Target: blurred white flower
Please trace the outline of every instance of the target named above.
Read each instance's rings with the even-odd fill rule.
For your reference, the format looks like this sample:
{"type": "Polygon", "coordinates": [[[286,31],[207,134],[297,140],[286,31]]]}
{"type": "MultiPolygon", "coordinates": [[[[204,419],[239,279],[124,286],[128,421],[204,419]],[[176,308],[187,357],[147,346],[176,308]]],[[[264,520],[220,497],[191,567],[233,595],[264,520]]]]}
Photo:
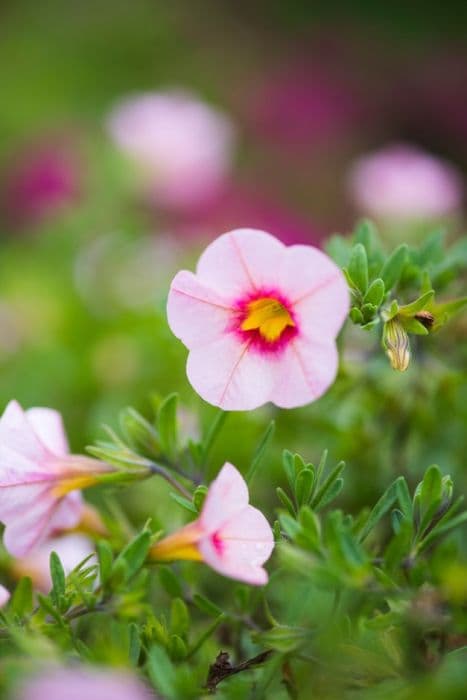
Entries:
{"type": "Polygon", "coordinates": [[[171,91],[146,93],[125,99],[116,105],[107,119],[108,131],[117,146],[144,169],[152,197],[158,204],[172,208],[188,208],[210,199],[222,188],[231,168],[235,137],[232,123],[226,115],[205,103],[189,92],[174,90],[171,91]]]}
{"type": "Polygon", "coordinates": [[[460,174],[453,165],[409,144],[392,144],[383,149],[363,156],[354,162],[350,170],[348,180],[349,193],[353,202],[362,213],[384,220],[419,221],[435,219],[458,212],[462,203],[463,188],[460,174]]]}

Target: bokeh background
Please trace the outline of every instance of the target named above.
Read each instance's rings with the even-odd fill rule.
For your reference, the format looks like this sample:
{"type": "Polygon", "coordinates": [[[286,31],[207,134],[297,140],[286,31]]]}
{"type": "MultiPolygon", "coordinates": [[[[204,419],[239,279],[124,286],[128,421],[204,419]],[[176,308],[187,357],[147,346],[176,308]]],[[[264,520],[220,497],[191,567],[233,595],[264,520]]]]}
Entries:
{"type": "MultiPolygon", "coordinates": [[[[24,406],[47,405],[63,410],[73,449],[79,450],[102,435],[101,423],[117,427],[119,410],[130,404],[148,415],[150,395],[179,391],[183,405],[182,422],[186,434],[197,434],[215,415],[190,389],[184,371],[186,351],[171,334],[165,319],[165,301],[171,277],[181,267],[192,266],[207,240],[233,227],[263,227],[285,241],[321,244],[330,233],[350,231],[356,218],[367,213],[350,186],[353,165],[363,155],[402,143],[427,152],[455,174],[453,202],[441,215],[379,223],[388,248],[401,239],[418,240],[441,223],[452,241],[461,233],[463,222],[463,181],[467,159],[467,55],[465,40],[466,3],[329,3],[300,0],[189,0],[84,0],[72,4],[54,0],[3,0],[0,9],[0,203],[0,404],[16,397],[24,406]],[[173,90],[187,91],[226,116],[232,131],[228,165],[218,189],[205,199],[182,207],[151,199],[137,163],[127,157],[110,133],[108,119],[116,104],[137,94],[173,90]]],[[[346,331],[344,365],[334,389],[311,407],[281,413],[268,406],[249,415],[231,415],[212,457],[212,474],[226,457],[244,470],[270,417],[277,419],[277,431],[268,466],[278,476],[281,448],[288,447],[315,461],[326,446],[333,460],[347,460],[348,485],[342,499],[352,508],[369,503],[398,472],[416,484],[427,465],[436,461],[464,483],[465,425],[465,322],[459,321],[429,347],[432,359],[429,367],[421,361],[400,377],[390,370],[376,340],[346,331]]],[[[134,518],[155,513],[147,487],[135,497],[134,518]]],[[[277,506],[264,475],[264,501],[277,506]]]]}

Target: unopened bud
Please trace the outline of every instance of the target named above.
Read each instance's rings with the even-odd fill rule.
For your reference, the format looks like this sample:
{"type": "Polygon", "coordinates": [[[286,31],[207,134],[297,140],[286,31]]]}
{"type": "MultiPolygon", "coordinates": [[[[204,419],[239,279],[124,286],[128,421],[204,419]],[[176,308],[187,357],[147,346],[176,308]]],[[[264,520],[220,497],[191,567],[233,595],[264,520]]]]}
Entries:
{"type": "Polygon", "coordinates": [[[385,323],[383,335],[383,344],[385,348],[393,369],[400,371],[405,371],[409,365],[410,357],[409,336],[397,318],[393,318],[385,323]]]}

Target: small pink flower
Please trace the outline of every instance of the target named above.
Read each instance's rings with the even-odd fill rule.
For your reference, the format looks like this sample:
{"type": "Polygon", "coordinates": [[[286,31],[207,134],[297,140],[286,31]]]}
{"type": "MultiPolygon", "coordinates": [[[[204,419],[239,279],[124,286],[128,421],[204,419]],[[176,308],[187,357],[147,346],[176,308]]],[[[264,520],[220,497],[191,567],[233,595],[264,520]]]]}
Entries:
{"type": "Polygon", "coordinates": [[[454,166],[415,147],[407,144],[394,144],[376,152],[365,155],[355,162],[349,173],[349,187],[350,195],[359,210],[376,218],[394,220],[427,220],[445,216],[459,210],[462,202],[462,184],[460,175],[454,166]]]}
{"type": "Polygon", "coordinates": [[[90,700],[155,700],[155,696],[135,677],[126,672],[114,670],[103,670],[92,668],[55,668],[51,667],[37,676],[31,678],[15,697],[15,700],[82,700],[86,698],[90,700]]]}
{"type": "Polygon", "coordinates": [[[83,504],[79,490],[95,484],[100,474],[109,470],[108,466],[96,460],[79,455],[70,455],[67,441],[60,414],[52,409],[34,408],[24,411],[16,401],[10,401],[0,419],[0,520],[5,524],[4,539],[5,548],[14,556],[23,557],[55,532],[75,527],[80,521],[83,511],[83,504]]]}
{"type": "Polygon", "coordinates": [[[249,504],[248,485],[233,464],[226,463],[210,486],[199,518],[175,533],[156,543],[152,548],[150,557],[156,561],[175,560],[192,560],[203,561],[216,571],[228,577],[256,585],[265,585],[268,580],[267,572],[262,565],[269,558],[274,547],[273,534],[268,522],[260,511],[249,504]]]}
{"type": "Polygon", "coordinates": [[[226,410],[250,410],[270,401],[280,407],[289,408],[309,403],[323,394],[333,381],[337,372],[338,358],[335,339],[348,313],[349,294],[342,272],[324,253],[311,246],[297,245],[287,247],[265,232],[249,229],[239,229],[223,235],[208,246],[199,260],[196,274],[186,271],[179,272],[172,282],[168,302],[168,321],[173,332],[190,350],[187,366],[188,378],[194,388],[205,400],[226,410]]]}
{"type": "Polygon", "coordinates": [[[10,592],[2,585],[0,583],[0,608],[4,607],[7,603],[9,600],[11,596],[10,592]]]}
{"type": "Polygon", "coordinates": [[[50,572],[50,555],[54,550],[58,555],[67,576],[76,566],[95,551],[91,540],[82,535],[74,533],[49,539],[36,548],[25,557],[14,560],[11,571],[19,578],[23,576],[30,576],[36,588],[46,593],[50,590],[52,584],[50,572]]]}
{"type": "Polygon", "coordinates": [[[233,126],[227,117],[188,92],[174,91],[147,93],[124,100],[115,107],[108,120],[108,129],[116,145],[126,154],[143,167],[147,174],[148,185],[156,202],[165,206],[177,208],[190,207],[215,195],[223,185],[231,166],[234,136],[233,126]]]}

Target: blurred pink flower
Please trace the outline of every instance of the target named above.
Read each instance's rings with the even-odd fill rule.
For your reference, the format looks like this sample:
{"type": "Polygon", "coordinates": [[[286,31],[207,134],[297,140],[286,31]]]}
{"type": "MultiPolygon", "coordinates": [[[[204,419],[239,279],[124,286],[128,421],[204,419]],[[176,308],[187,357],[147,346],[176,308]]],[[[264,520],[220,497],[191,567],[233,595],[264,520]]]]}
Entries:
{"type": "Polygon", "coordinates": [[[260,138],[265,138],[276,144],[298,152],[311,146],[321,146],[343,136],[347,136],[361,122],[363,110],[362,101],[358,99],[358,92],[353,73],[330,65],[324,65],[322,56],[318,55],[314,59],[306,58],[302,61],[293,63],[278,72],[274,72],[262,86],[257,87],[251,101],[252,107],[251,120],[260,138]]]}
{"type": "Polygon", "coordinates": [[[0,520],[5,524],[4,545],[13,556],[24,557],[33,549],[55,532],[75,527],[82,517],[83,505],[79,489],[85,488],[96,483],[99,474],[108,471],[110,467],[94,459],[79,455],[70,455],[67,441],[60,414],[52,409],[34,408],[24,411],[16,401],[10,401],[0,419],[0,520]]]}
{"type": "Polygon", "coordinates": [[[21,689],[19,693],[15,696],[15,700],[149,700],[156,700],[154,696],[147,687],[134,676],[126,672],[114,670],[102,670],[90,667],[74,668],[51,668],[30,679],[21,689]]]}
{"type": "Polygon", "coordinates": [[[380,219],[405,220],[422,220],[433,219],[451,214],[459,210],[462,200],[462,184],[460,175],[454,166],[415,147],[407,144],[394,144],[376,152],[368,154],[356,160],[349,173],[348,182],[350,196],[360,211],[380,219]]]}
{"type": "Polygon", "coordinates": [[[250,410],[270,401],[280,407],[289,408],[309,403],[323,394],[335,378],[338,362],[335,339],[348,313],[349,294],[342,272],[324,253],[310,246],[298,245],[287,247],[267,233],[251,229],[239,229],[221,236],[208,246],[198,262],[196,274],[186,271],[179,272],[173,280],[169,294],[167,311],[169,324],[173,332],[190,350],[187,365],[188,378],[194,388],[205,400],[226,410],[250,410]]]}
{"type": "Polygon", "coordinates": [[[4,607],[7,603],[9,600],[11,596],[10,592],[2,585],[0,583],[0,608],[4,607]]]}
{"type": "Polygon", "coordinates": [[[234,128],[228,117],[188,92],[174,91],[148,93],[129,98],[116,105],[108,120],[108,130],[116,145],[145,170],[151,195],[156,203],[171,208],[189,208],[218,194],[228,176],[232,162],[234,139],[234,128]]]}
{"type": "Polygon", "coordinates": [[[158,561],[183,559],[203,561],[216,571],[223,575],[255,585],[265,585],[268,580],[267,572],[262,565],[270,556],[274,547],[273,533],[266,519],[260,511],[249,504],[248,485],[233,464],[226,463],[210,486],[199,518],[175,533],[156,543],[151,550],[151,558],[158,561]]]}
{"type": "Polygon", "coordinates": [[[292,210],[277,197],[267,193],[257,191],[257,184],[253,187],[239,186],[233,183],[223,191],[221,195],[203,206],[190,210],[183,220],[179,218],[171,226],[185,235],[192,235],[210,239],[210,234],[222,230],[232,230],[240,226],[245,221],[249,221],[252,228],[270,231],[275,236],[286,244],[301,243],[317,243],[323,238],[324,234],[315,224],[309,221],[307,217],[292,210]]]}
{"type": "Polygon", "coordinates": [[[36,548],[25,557],[15,560],[12,567],[12,571],[16,577],[29,576],[36,587],[46,594],[52,585],[49,562],[52,551],[57,552],[67,576],[78,564],[94,552],[94,548],[91,540],[81,534],[66,534],[60,537],[49,539],[36,548]]]}
{"type": "Polygon", "coordinates": [[[79,199],[82,187],[82,175],[78,156],[71,142],[57,136],[31,145],[18,154],[13,162],[3,175],[3,190],[2,195],[3,207],[9,220],[15,225],[37,224],[46,217],[74,203],[79,199]]]}

